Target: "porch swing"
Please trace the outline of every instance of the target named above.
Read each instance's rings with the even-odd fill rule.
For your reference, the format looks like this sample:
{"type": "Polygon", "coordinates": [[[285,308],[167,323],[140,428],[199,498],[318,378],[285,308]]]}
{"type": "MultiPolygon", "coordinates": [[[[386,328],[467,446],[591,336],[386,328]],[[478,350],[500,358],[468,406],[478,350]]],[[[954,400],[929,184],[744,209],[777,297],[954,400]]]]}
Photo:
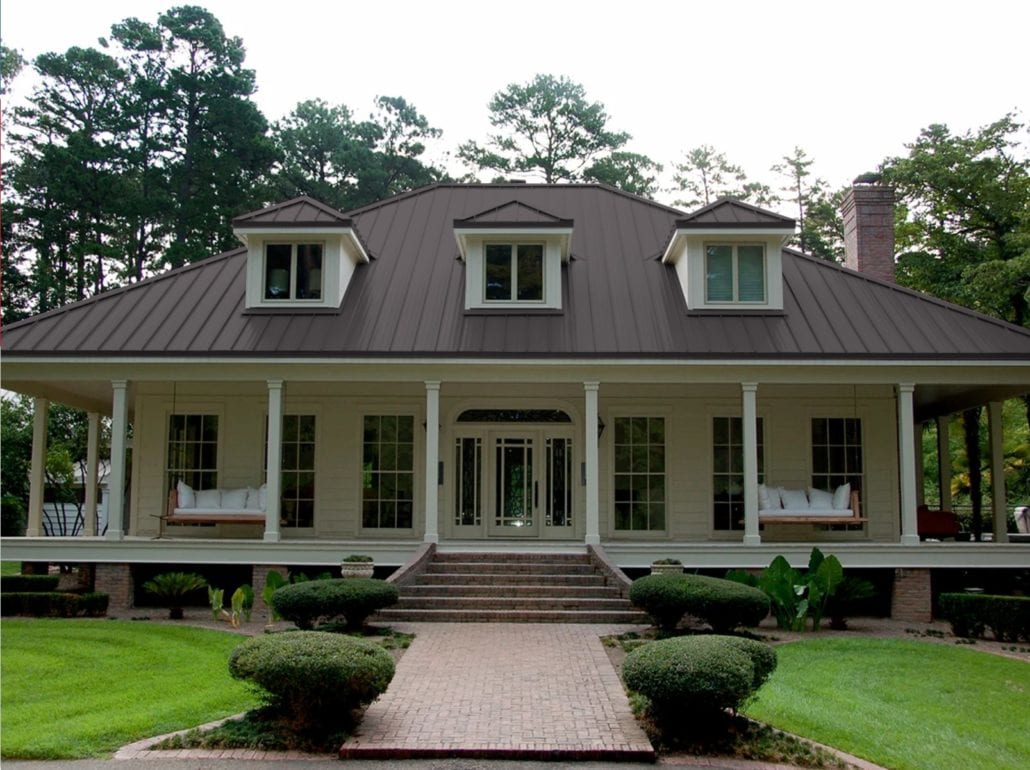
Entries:
{"type": "MultiPolygon", "coordinates": [[[[164,512],[158,516],[160,522],[158,539],[165,537],[165,524],[191,524],[200,525],[231,524],[262,525],[266,523],[267,494],[264,486],[257,488],[194,490],[181,479],[175,479],[175,484],[168,490],[164,512]]],[[[176,414],[177,388],[173,380],[172,416],[176,414]]]]}

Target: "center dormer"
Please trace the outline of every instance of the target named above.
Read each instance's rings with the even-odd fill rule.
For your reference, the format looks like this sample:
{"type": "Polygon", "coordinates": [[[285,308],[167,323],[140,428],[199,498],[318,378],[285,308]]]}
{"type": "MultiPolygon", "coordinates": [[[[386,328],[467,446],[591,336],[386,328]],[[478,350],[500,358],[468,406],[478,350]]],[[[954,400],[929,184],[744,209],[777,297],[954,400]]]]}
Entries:
{"type": "Polygon", "coordinates": [[[783,311],[782,248],[795,231],[795,220],[730,198],[722,198],[675,222],[675,229],[662,257],[662,262],[675,267],[689,311],[752,312],[783,311]]]}
{"type": "Polygon", "coordinates": [[[562,310],[562,265],[569,260],[573,221],[559,217],[516,200],[512,201],[465,218],[454,220],[454,232],[461,258],[465,263],[465,310],[470,311],[524,312],[562,310]]]}
{"type": "Polygon", "coordinates": [[[370,261],[350,218],[332,208],[307,197],[301,197],[237,217],[233,221],[234,234],[247,246],[246,305],[248,310],[264,310],[339,309],[356,266],[370,261]]]}

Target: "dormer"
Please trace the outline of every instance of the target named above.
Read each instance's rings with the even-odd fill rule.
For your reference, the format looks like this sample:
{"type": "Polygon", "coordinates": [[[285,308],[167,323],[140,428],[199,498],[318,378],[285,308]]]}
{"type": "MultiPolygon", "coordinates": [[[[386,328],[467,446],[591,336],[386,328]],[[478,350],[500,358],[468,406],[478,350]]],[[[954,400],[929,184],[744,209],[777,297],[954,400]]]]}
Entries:
{"type": "Polygon", "coordinates": [[[465,264],[465,309],[469,311],[525,312],[562,310],[562,264],[569,261],[573,222],[516,200],[512,201],[465,218],[454,220],[454,232],[461,258],[465,264]]]}
{"type": "Polygon", "coordinates": [[[353,226],[353,222],[340,212],[313,199],[304,196],[236,217],[233,221],[233,232],[247,247],[246,304],[247,310],[304,309],[339,309],[356,266],[370,259],[353,226]]]}
{"type": "Polygon", "coordinates": [[[795,220],[730,198],[722,198],[675,222],[675,229],[662,257],[662,263],[674,264],[689,311],[783,311],[782,248],[795,231],[795,220]]]}

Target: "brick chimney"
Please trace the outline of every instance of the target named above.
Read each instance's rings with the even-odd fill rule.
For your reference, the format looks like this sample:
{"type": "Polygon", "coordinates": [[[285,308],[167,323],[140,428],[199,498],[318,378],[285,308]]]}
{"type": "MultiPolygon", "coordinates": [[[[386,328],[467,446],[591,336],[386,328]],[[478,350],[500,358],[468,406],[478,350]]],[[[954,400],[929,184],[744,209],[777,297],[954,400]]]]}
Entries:
{"type": "Polygon", "coordinates": [[[873,184],[856,183],[846,192],[841,210],[844,227],[845,253],[845,266],[873,277],[890,282],[895,281],[894,242],[894,191],[889,187],[873,184]]]}

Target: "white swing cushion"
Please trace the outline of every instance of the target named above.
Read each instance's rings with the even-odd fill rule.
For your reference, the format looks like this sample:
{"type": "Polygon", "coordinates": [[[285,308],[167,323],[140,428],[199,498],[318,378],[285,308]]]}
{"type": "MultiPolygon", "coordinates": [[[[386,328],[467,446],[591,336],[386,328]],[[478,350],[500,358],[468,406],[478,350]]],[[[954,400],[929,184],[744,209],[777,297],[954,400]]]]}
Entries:
{"type": "Polygon", "coordinates": [[[189,509],[196,508],[196,497],[193,489],[182,481],[178,481],[177,486],[177,508],[182,509],[189,509]]]}

